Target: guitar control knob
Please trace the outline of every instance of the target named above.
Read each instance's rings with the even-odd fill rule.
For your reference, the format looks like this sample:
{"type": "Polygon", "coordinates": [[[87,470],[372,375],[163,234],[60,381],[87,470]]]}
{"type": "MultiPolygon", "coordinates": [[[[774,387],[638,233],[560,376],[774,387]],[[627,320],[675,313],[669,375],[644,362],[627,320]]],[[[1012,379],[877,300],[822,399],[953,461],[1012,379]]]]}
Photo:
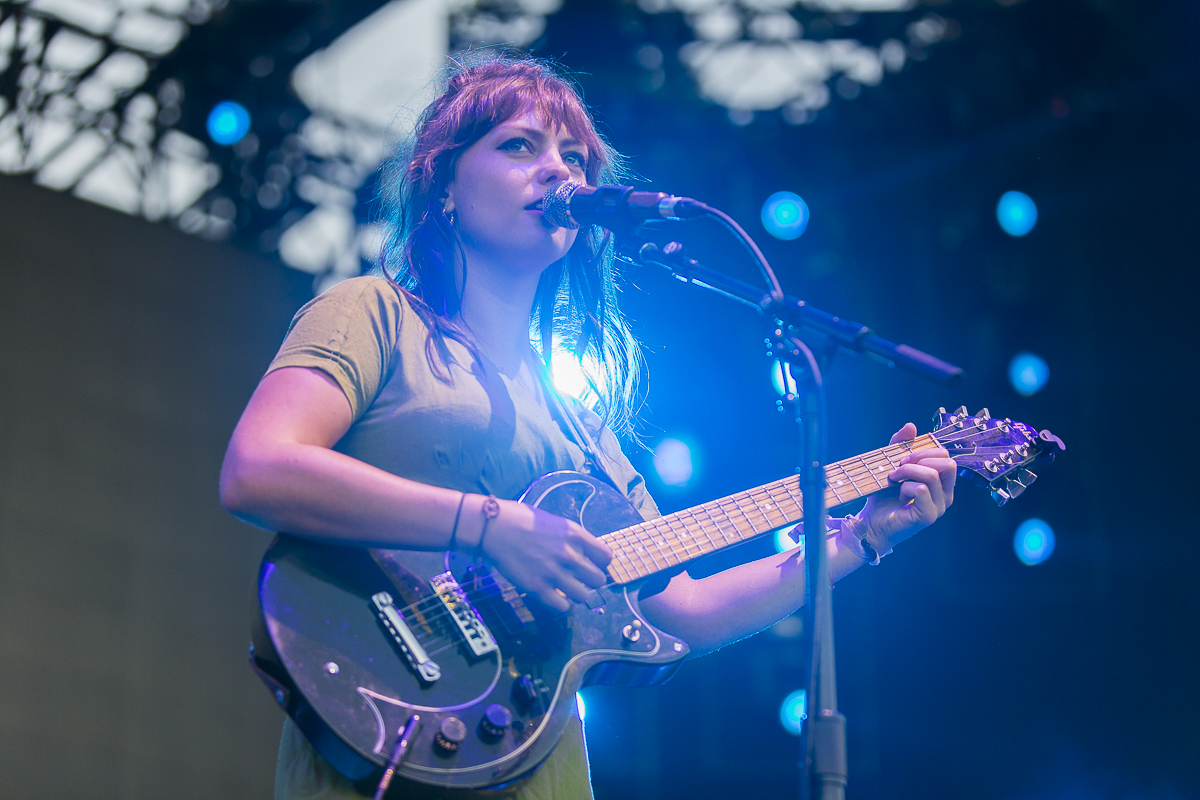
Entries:
{"type": "Polygon", "coordinates": [[[625,626],[622,630],[622,635],[628,643],[632,643],[636,642],[640,639],[642,623],[636,619],[633,622],[625,626]]]}
{"type": "Polygon", "coordinates": [[[493,704],[488,706],[481,721],[481,728],[483,733],[488,736],[497,738],[503,736],[512,721],[512,713],[505,706],[498,704],[493,704]]]}
{"type": "Polygon", "coordinates": [[[447,753],[457,752],[467,735],[467,727],[459,718],[452,716],[443,719],[435,736],[435,742],[438,747],[447,753]]]}

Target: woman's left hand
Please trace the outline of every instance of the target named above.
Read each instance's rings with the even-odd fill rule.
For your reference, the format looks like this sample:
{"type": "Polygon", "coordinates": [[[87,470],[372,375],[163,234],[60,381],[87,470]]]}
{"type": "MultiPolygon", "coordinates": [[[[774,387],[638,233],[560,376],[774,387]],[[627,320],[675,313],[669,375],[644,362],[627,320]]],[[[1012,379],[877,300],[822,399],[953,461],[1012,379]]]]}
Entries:
{"type": "MultiPolygon", "coordinates": [[[[858,517],[868,528],[870,541],[887,544],[887,549],[930,525],[943,515],[953,501],[957,465],[944,448],[917,451],[901,458],[901,465],[888,476],[891,481],[899,484],[899,488],[872,495],[858,517]]],[[[916,425],[907,422],[891,439],[892,444],[915,439],[917,432],[916,425]]]]}

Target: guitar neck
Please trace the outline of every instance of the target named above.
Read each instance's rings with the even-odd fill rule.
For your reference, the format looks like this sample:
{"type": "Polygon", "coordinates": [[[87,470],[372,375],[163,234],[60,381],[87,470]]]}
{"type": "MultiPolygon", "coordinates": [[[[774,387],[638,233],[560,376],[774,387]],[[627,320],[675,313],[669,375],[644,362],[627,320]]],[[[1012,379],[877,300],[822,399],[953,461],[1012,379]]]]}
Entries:
{"type": "MultiPolygon", "coordinates": [[[[614,581],[624,584],[643,579],[664,570],[679,566],[697,558],[749,540],[801,520],[804,516],[799,475],[793,475],[783,479],[612,532],[603,538],[615,555],[607,568],[614,581]]],[[[880,491],[890,485],[887,476],[899,466],[901,458],[908,453],[939,447],[939,442],[930,433],[913,440],[892,445],[828,465],[825,469],[826,479],[825,506],[830,509],[880,491]]]]}

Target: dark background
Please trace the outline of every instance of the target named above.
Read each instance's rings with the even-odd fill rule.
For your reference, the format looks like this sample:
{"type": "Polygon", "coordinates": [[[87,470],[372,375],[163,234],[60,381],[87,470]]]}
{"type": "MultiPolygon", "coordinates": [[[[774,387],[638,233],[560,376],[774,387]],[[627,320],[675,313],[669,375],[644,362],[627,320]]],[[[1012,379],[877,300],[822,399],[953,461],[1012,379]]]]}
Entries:
{"type": "MultiPolygon", "coordinates": [[[[967,384],[947,391],[843,354],[830,369],[831,458],[878,447],[906,419],[925,424],[937,406],[980,408],[1053,430],[1069,449],[1020,500],[1002,510],[965,482],[948,517],[885,560],[846,579],[835,593],[840,699],[849,721],[850,798],[1180,798],[1200,796],[1199,592],[1191,575],[1198,531],[1191,503],[1195,367],[1193,218],[1198,210],[1196,4],[1107,0],[1031,0],[1008,8],[980,0],[937,6],[961,33],[850,102],[836,96],[811,124],[792,128],[768,112],[741,128],[700,98],[673,52],[691,36],[680,15],[644,15],[629,3],[567,2],[534,50],[575,69],[604,130],[650,184],[725,208],[759,240],[788,291],[967,368],[967,384]],[[809,230],[796,242],[773,241],[756,221],[764,197],[783,188],[801,193],[813,212],[809,230]],[[1013,556],[1012,531],[1028,515],[1048,520],[1059,538],[1053,557],[1034,568],[1013,556]],[[1030,235],[1014,240],[995,225],[995,201],[1011,188],[1037,200],[1040,220],[1030,235]],[[1026,399],[1007,384],[1007,361],[1021,349],[1040,353],[1052,369],[1046,389],[1026,399]],[[648,41],[666,52],[666,85],[650,92],[633,53],[648,41]]],[[[0,186],[0,786],[18,797],[269,797],[281,714],[244,665],[250,583],[267,537],[224,515],[216,501],[216,474],[228,434],[296,308],[311,295],[311,278],[229,244],[212,244],[3,176],[0,186]]],[[[799,642],[769,632],[687,665],[668,686],[647,690],[588,688],[587,736],[598,799],[793,793],[798,742],[778,725],[779,701],[800,684],[799,642]]],[[[645,437],[679,436],[693,443],[699,471],[686,490],[651,485],[664,511],[683,507],[787,474],[794,458],[794,431],[775,409],[757,319],[739,307],[646,269],[631,272],[624,300],[651,361],[645,437]]],[[[715,233],[689,233],[707,262],[751,279],[744,257],[715,233]]],[[[633,453],[634,464],[651,473],[648,453],[633,453]]]]}

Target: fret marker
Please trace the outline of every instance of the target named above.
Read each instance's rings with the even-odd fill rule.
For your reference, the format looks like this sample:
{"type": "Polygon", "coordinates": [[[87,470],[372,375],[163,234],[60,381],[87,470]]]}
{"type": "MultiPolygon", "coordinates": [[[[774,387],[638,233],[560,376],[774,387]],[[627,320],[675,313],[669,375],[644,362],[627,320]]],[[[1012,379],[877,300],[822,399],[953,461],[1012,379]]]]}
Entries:
{"type": "Polygon", "coordinates": [[[844,481],[840,480],[838,480],[837,483],[838,486],[840,486],[844,484],[844,481]]]}

